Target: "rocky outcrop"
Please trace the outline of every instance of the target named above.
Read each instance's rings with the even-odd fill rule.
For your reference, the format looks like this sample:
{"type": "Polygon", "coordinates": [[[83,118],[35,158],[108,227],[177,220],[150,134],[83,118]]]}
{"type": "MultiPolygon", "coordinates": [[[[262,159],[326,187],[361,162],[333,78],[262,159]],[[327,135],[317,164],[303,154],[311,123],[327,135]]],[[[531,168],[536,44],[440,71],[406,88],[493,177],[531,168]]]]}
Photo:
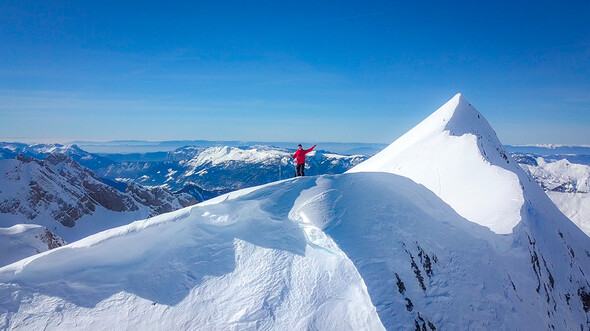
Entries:
{"type": "Polygon", "coordinates": [[[196,199],[188,194],[183,194],[178,197],[165,188],[159,187],[147,188],[134,182],[128,184],[125,192],[139,203],[152,209],[151,216],[152,216],[172,211],[191,205],[198,203],[196,199]]]}
{"type": "Polygon", "coordinates": [[[63,246],[67,243],[63,240],[63,239],[56,235],[52,233],[49,229],[45,228],[43,228],[43,232],[35,236],[38,239],[47,245],[48,250],[63,246]]]}

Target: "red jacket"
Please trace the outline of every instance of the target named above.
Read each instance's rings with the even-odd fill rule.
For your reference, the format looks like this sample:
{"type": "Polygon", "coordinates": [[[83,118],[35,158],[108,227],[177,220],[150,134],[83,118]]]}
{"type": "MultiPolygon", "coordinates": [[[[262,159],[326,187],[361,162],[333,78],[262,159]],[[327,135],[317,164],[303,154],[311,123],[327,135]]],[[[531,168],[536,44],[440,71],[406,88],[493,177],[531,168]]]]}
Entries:
{"type": "Polygon", "coordinates": [[[297,160],[297,164],[305,164],[305,155],[313,150],[316,146],[315,144],[314,146],[307,150],[297,150],[293,156],[292,154],[292,158],[296,158],[297,160]]]}

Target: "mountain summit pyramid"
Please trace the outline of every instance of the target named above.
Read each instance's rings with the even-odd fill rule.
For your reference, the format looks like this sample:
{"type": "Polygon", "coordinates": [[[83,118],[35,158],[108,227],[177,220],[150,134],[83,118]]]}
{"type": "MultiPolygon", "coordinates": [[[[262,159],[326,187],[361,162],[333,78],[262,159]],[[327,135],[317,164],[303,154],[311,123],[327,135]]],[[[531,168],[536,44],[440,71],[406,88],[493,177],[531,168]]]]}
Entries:
{"type": "Polygon", "coordinates": [[[423,121],[383,150],[368,160],[349,170],[349,172],[388,172],[407,177],[427,187],[457,211],[461,216],[486,227],[499,234],[511,233],[514,226],[522,220],[520,214],[525,198],[525,185],[536,195],[540,193],[532,184],[525,173],[504,149],[495,132],[487,121],[461,94],[457,94],[450,100],[423,121]]]}

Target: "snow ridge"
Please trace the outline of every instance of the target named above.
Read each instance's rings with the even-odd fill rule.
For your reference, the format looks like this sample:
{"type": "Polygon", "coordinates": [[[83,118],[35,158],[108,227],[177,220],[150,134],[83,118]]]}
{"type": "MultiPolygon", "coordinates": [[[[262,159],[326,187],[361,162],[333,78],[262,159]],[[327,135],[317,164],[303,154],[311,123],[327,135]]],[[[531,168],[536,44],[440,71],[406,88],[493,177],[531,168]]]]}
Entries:
{"type": "Polygon", "coordinates": [[[201,328],[210,329],[383,329],[363,281],[350,260],[326,235],[316,229],[311,243],[300,225],[288,218],[289,207],[303,189],[313,186],[315,182],[311,179],[277,186],[268,185],[266,190],[254,191],[217,204],[199,205],[106,231],[44,254],[40,254],[0,269],[0,297],[7,302],[0,307],[0,328],[46,328],[72,329],[81,328],[110,329],[115,325],[133,329],[158,328],[187,329],[201,328]],[[12,291],[19,291],[20,295],[11,296],[12,291]],[[40,288],[35,284],[50,284],[40,288]]]}

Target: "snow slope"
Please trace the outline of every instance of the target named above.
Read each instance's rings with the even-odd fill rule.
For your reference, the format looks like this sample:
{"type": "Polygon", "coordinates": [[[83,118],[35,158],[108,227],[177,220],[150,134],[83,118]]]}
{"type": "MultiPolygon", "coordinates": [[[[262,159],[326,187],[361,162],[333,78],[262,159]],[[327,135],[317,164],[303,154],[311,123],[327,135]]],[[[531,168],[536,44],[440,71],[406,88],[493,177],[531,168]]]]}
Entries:
{"type": "Polygon", "coordinates": [[[527,184],[529,179],[519,166],[505,151],[494,131],[486,120],[461,94],[457,95],[419,124],[376,155],[347,172],[383,171],[402,175],[424,185],[438,195],[461,215],[469,220],[488,227],[494,232],[504,234],[511,233],[513,228],[521,219],[521,209],[525,199],[522,186],[527,184]]]}
{"type": "MultiPolygon", "coordinates": [[[[435,328],[445,330],[486,329],[497,330],[516,329],[528,330],[589,328],[590,296],[587,274],[590,269],[590,240],[563,215],[552,224],[521,226],[512,235],[499,235],[462,218],[430,191],[408,179],[384,173],[351,173],[335,178],[320,177],[315,186],[301,193],[290,213],[291,217],[317,226],[330,236],[355,264],[365,282],[382,321],[388,329],[435,328]]],[[[558,217],[558,213],[547,213],[548,217],[558,217]]]]}
{"type": "Polygon", "coordinates": [[[589,238],[570,222],[550,224],[551,231],[519,227],[515,234],[500,235],[464,219],[428,189],[406,178],[386,173],[352,173],[340,175],[291,179],[231,193],[192,207],[103,232],[61,248],[23,260],[0,269],[0,325],[6,328],[95,329],[125,328],[132,329],[316,329],[337,330],[360,329],[435,329],[577,329],[589,327],[590,286],[584,274],[590,274],[589,238]]]}
{"type": "Polygon", "coordinates": [[[550,191],[546,193],[556,206],[569,218],[583,231],[590,236],[590,193],[580,193],[558,192],[550,191]]]}
{"type": "Polygon", "coordinates": [[[0,266],[4,266],[35,254],[65,245],[65,242],[46,228],[38,225],[28,224],[20,224],[7,228],[0,228],[0,266]]]}
{"type": "Polygon", "coordinates": [[[381,324],[362,280],[351,261],[327,236],[312,226],[288,219],[289,208],[302,189],[313,186],[314,180],[286,182],[217,204],[201,205],[162,215],[98,234],[45,254],[41,254],[0,269],[0,328],[51,329],[229,329],[382,329],[381,324]]]}

